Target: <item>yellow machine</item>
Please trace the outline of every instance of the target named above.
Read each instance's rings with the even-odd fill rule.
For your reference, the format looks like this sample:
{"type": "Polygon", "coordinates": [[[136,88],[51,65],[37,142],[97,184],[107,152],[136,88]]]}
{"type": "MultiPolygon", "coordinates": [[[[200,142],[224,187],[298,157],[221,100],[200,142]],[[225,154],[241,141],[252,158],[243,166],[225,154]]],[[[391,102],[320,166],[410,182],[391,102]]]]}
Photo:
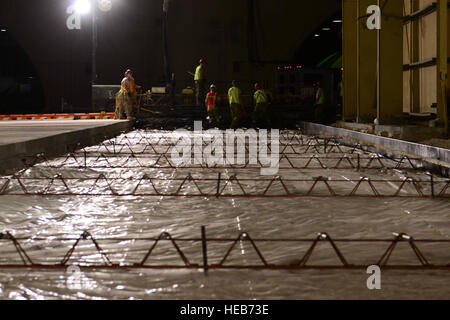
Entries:
{"type": "MultiPolygon", "coordinates": [[[[147,90],[145,93],[141,93],[139,89],[136,95],[136,97],[135,104],[137,108],[137,114],[139,114],[143,111],[148,112],[154,114],[160,114],[160,112],[154,111],[147,108],[147,106],[151,106],[151,101],[152,94],[151,90],[147,90]]],[[[118,95],[116,95],[115,100],[115,105],[117,109],[118,103],[118,95]]]]}

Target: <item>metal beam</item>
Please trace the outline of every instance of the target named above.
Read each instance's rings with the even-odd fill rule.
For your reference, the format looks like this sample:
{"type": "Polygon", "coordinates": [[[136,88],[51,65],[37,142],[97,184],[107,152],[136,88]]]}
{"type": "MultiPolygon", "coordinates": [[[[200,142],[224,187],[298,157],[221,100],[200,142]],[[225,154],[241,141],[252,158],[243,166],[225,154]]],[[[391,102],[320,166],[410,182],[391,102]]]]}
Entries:
{"type": "Polygon", "coordinates": [[[437,7],[437,3],[433,3],[423,8],[418,10],[416,9],[409,15],[404,17],[404,24],[406,24],[413,21],[418,20],[436,11],[437,7]]]}

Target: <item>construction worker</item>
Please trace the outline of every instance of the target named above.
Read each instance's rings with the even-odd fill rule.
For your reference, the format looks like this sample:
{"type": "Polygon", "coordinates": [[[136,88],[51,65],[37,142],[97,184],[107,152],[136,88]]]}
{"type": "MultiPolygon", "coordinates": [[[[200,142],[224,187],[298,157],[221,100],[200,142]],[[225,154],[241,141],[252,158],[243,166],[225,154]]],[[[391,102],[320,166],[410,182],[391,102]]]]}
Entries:
{"type": "Polygon", "coordinates": [[[121,88],[117,95],[117,103],[115,113],[115,119],[123,119],[123,113],[125,112],[128,120],[134,120],[133,113],[133,107],[135,103],[136,99],[136,88],[139,88],[139,86],[136,86],[132,70],[128,69],[125,73],[125,77],[123,79],[121,83],[121,88]]]}
{"type": "Polygon", "coordinates": [[[266,91],[262,89],[259,83],[254,84],[255,91],[254,95],[255,107],[253,114],[253,123],[254,127],[269,128],[270,126],[270,118],[268,108],[270,102],[269,97],[266,91]]]}
{"type": "Polygon", "coordinates": [[[336,115],[339,119],[342,115],[343,107],[344,86],[344,82],[343,78],[339,81],[337,89],[338,93],[338,105],[336,115]]]}
{"type": "Polygon", "coordinates": [[[320,80],[317,83],[317,89],[315,97],[314,110],[314,121],[318,123],[322,123],[324,120],[325,110],[325,106],[326,100],[325,93],[323,89],[323,84],[320,80]]]}
{"type": "Polygon", "coordinates": [[[234,79],[232,82],[232,87],[229,89],[228,94],[231,113],[232,120],[231,127],[232,129],[236,129],[240,127],[242,122],[243,114],[244,111],[241,102],[241,90],[237,87],[237,83],[234,79]]]}
{"type": "Polygon", "coordinates": [[[195,73],[194,78],[196,93],[196,103],[199,107],[201,104],[201,100],[203,99],[204,95],[205,78],[204,69],[205,61],[202,59],[200,59],[199,64],[196,69],[195,73]]]}
{"type": "Polygon", "coordinates": [[[217,100],[217,96],[216,87],[213,83],[210,87],[210,91],[206,96],[205,103],[207,107],[207,111],[208,115],[207,119],[208,119],[210,123],[219,121],[219,115],[218,108],[216,104],[217,100]]]}

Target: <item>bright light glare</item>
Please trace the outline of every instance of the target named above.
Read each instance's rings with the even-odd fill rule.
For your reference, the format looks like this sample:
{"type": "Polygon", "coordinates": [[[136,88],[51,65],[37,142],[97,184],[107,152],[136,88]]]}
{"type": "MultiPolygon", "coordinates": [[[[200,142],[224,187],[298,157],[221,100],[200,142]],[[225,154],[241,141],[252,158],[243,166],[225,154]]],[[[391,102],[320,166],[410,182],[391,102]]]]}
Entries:
{"type": "Polygon", "coordinates": [[[80,14],[86,14],[90,12],[91,8],[91,4],[89,0],[76,0],[74,5],[75,7],[76,12],[80,14]]]}

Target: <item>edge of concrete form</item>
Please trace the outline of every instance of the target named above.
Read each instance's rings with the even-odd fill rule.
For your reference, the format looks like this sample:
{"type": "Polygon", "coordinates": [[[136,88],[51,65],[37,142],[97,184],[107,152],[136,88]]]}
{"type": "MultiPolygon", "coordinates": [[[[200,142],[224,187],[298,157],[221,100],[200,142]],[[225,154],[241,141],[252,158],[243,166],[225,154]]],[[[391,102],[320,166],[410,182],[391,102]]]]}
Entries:
{"type": "Polygon", "coordinates": [[[324,125],[307,122],[299,122],[300,129],[306,134],[318,136],[322,136],[339,139],[341,143],[349,145],[360,144],[366,146],[367,151],[376,152],[390,157],[395,156],[404,156],[419,161],[424,168],[430,171],[438,173],[446,178],[450,177],[450,149],[446,149],[390,138],[355,131],[341,128],[332,127],[324,125]]]}
{"type": "MultiPolygon", "coordinates": [[[[68,153],[73,152],[76,148],[80,148],[94,145],[116,136],[121,133],[129,131],[133,126],[132,121],[116,121],[113,123],[103,123],[99,120],[99,125],[94,127],[75,129],[65,132],[23,141],[0,145],[0,174],[11,174],[16,171],[26,167],[26,160],[41,154],[47,158],[56,157],[68,153]]],[[[81,122],[86,120],[76,120],[81,122]]]]}

